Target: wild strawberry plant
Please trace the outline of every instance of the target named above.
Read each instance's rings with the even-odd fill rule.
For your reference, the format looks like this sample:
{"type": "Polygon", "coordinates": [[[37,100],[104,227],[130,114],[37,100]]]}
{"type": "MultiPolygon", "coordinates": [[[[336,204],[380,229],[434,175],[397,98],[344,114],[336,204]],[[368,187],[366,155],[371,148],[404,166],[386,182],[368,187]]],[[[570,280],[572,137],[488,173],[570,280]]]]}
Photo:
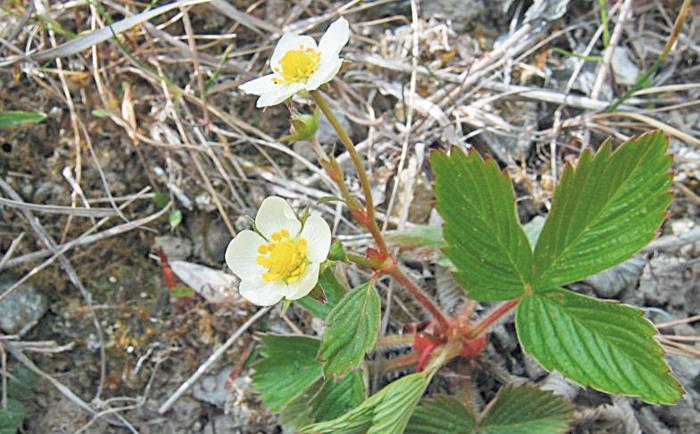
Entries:
{"type": "Polygon", "coordinates": [[[242,231],[230,244],[226,257],[228,265],[241,279],[241,295],[259,306],[294,302],[323,321],[326,327],[322,336],[263,335],[260,340],[260,359],[254,366],[254,386],[269,409],[281,413],[281,421],[289,430],[310,433],[366,432],[371,433],[565,433],[573,413],[567,400],[531,385],[506,385],[483,410],[447,395],[423,396],[438,371],[457,357],[476,359],[487,345],[489,326],[514,311],[516,330],[522,348],[548,370],[556,370],[574,382],[606,392],[635,396],[649,403],[672,404],[681,398],[684,390],[672,376],[661,347],[655,339],[656,329],[639,308],[580,295],[564,287],[630,258],[652,239],[664,220],[671,197],[671,158],[667,153],[667,139],[660,131],[644,135],[613,148],[612,142],[603,143],[595,153],[584,149],[576,165],[566,165],[540,235],[533,243],[518,220],[512,182],[495,161],[457,147],[432,153],[430,161],[435,177],[436,206],[444,221],[443,233],[427,232],[402,237],[442,251],[436,262],[449,265],[470,300],[453,315],[446,314],[406,273],[377,225],[370,184],[363,161],[318,88],[336,75],[342,62],[338,54],[349,38],[349,25],[341,18],[324,34],[318,46],[311,37],[285,34],[276,47],[271,60],[273,74],[246,83],[241,89],[259,96],[258,107],[283,103],[297,93],[308,96],[329,121],[351,157],[362,188],[363,200],[354,197],[346,183],[346,175],[336,160],[324,152],[314,137],[318,114],[304,116],[292,109],[292,132],[286,140],[310,140],[325,171],[336,184],[350,215],[371,234],[375,245],[364,252],[347,252],[339,242],[331,244],[330,227],[317,212],[299,216],[285,200],[274,197],[264,200],[251,231],[242,231]],[[379,337],[381,305],[375,282],[385,275],[395,280],[425,311],[431,320],[413,326],[411,334],[379,337]],[[367,355],[391,343],[411,343],[413,351],[399,361],[415,370],[369,395],[367,355]],[[333,274],[337,261],[351,263],[370,273],[367,282],[349,291],[333,274]],[[474,301],[501,302],[490,312],[474,322],[474,301]]]}

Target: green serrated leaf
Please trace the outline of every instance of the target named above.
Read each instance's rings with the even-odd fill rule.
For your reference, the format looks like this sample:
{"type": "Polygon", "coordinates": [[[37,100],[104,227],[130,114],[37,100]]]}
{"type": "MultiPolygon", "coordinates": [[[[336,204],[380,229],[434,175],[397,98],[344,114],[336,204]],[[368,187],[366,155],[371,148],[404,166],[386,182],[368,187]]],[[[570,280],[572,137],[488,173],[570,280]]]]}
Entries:
{"type": "Polygon", "coordinates": [[[407,434],[441,434],[472,433],[476,421],[472,411],[465,406],[462,402],[450,396],[442,395],[438,395],[432,398],[422,400],[415,410],[404,433],[407,434]]]}
{"type": "Polygon", "coordinates": [[[416,405],[426,388],[430,379],[420,372],[403,377],[391,383],[383,389],[367,399],[363,403],[336,419],[307,426],[300,432],[319,434],[327,433],[342,434],[361,433],[380,434],[398,434],[402,433],[407,424],[416,405]]]}
{"type": "Polygon", "coordinates": [[[566,399],[549,391],[545,391],[531,385],[513,385],[502,388],[488,406],[488,411],[479,422],[479,433],[492,434],[563,434],[568,432],[568,426],[572,419],[573,413],[570,405],[566,399]]]}
{"type": "MultiPolygon", "coordinates": [[[[377,405],[375,409],[368,434],[402,434],[408,423],[418,402],[423,394],[430,380],[422,374],[411,374],[412,378],[399,386],[392,388],[389,386],[385,396],[377,405]]],[[[400,380],[391,384],[399,383],[400,380]]]]}
{"type": "Polygon", "coordinates": [[[338,377],[343,376],[362,361],[366,353],[370,351],[375,347],[380,324],[381,306],[378,294],[373,285],[367,283],[352,291],[335,306],[327,317],[327,326],[323,336],[318,354],[318,358],[323,365],[324,377],[338,377]]]}
{"type": "Polygon", "coordinates": [[[0,429],[7,429],[14,428],[13,434],[17,429],[17,427],[21,425],[27,415],[27,411],[22,403],[13,399],[7,399],[7,409],[3,410],[0,406],[0,429]]]}
{"type": "Polygon", "coordinates": [[[314,422],[311,416],[311,408],[309,404],[311,400],[318,391],[323,381],[319,380],[311,386],[303,393],[286,405],[279,414],[279,423],[283,428],[283,433],[295,433],[304,427],[314,422]]]}
{"type": "Polygon", "coordinates": [[[334,419],[344,414],[348,411],[362,403],[366,397],[365,385],[362,372],[352,371],[343,380],[337,381],[332,378],[326,379],[318,392],[310,402],[311,409],[311,414],[315,421],[319,422],[334,419]]]}
{"type": "Polygon", "coordinates": [[[633,307],[583,296],[564,289],[556,289],[524,297],[519,303],[516,314],[516,325],[518,337],[525,351],[532,354],[546,370],[555,369],[578,383],[608,392],[636,396],[650,403],[670,404],[679,400],[683,394],[682,386],[670,375],[670,369],[663,357],[663,349],[654,338],[656,330],[653,324],[644,318],[641,310],[633,307]]]}
{"type": "Polygon", "coordinates": [[[530,278],[532,254],[531,247],[517,216],[512,185],[507,175],[503,173],[493,159],[483,160],[477,152],[473,151],[468,154],[455,146],[449,156],[442,152],[432,152],[431,163],[436,175],[435,192],[437,199],[437,208],[445,222],[443,233],[447,246],[443,251],[457,269],[456,279],[469,293],[470,298],[477,300],[507,300],[523,294],[530,278]]]}
{"type": "Polygon", "coordinates": [[[260,394],[263,401],[271,410],[277,412],[281,410],[296,398],[301,395],[321,377],[322,369],[316,358],[319,347],[320,341],[314,338],[301,336],[263,335],[261,339],[262,344],[260,349],[263,359],[254,364],[253,385],[255,390],[260,394]]]}
{"type": "Polygon", "coordinates": [[[666,210],[671,200],[671,157],[666,154],[668,141],[662,132],[654,132],[626,142],[613,153],[609,141],[603,144],[595,156],[587,149],[583,152],[576,168],[567,165],[554,195],[552,207],[535,248],[533,281],[535,290],[545,290],[571,283],[609,268],[629,258],[654,238],[656,231],[664,220],[666,210]]]}
{"type": "Polygon", "coordinates": [[[39,123],[46,119],[47,116],[43,113],[36,112],[16,111],[0,111],[0,129],[6,129],[26,125],[39,123]]]}

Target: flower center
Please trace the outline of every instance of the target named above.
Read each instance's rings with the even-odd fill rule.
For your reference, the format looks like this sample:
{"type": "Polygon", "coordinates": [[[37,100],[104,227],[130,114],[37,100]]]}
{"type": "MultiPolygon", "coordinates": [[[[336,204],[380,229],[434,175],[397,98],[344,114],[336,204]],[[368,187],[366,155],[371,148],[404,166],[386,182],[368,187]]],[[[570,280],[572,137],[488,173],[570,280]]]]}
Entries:
{"type": "Polygon", "coordinates": [[[292,283],[298,281],[303,274],[309,261],[307,259],[307,244],[306,240],[299,238],[291,239],[288,231],[284,229],[272,234],[270,243],[261,245],[258,249],[259,257],[258,255],[255,262],[269,270],[262,275],[264,282],[277,281],[282,281],[286,283],[292,283]]]}
{"type": "Polygon", "coordinates": [[[307,80],[316,70],[320,62],[320,52],[312,48],[305,48],[301,45],[298,49],[290,50],[286,52],[280,61],[278,67],[273,70],[282,77],[280,78],[274,78],[275,83],[291,84],[307,80]]]}

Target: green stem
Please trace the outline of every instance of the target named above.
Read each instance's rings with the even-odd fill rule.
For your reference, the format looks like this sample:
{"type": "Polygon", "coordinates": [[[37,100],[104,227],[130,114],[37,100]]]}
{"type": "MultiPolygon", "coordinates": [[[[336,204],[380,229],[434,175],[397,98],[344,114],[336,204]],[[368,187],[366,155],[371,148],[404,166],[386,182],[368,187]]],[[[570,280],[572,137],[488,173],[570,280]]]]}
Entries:
{"type": "Polygon", "coordinates": [[[340,139],[350,156],[357,171],[364,195],[367,219],[366,226],[372,235],[381,253],[388,255],[388,249],[385,241],[376,223],[375,212],[369,179],[360,156],[351,139],[336,117],[319,91],[315,90],[310,92],[312,97],[326,117],[337,133],[340,139]]]}

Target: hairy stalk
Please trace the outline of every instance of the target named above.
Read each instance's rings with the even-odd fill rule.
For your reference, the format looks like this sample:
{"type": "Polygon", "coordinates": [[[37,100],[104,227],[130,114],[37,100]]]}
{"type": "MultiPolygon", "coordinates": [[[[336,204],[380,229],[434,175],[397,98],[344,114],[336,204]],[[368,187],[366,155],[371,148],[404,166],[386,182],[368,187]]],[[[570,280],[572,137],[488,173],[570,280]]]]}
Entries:
{"type": "Polygon", "coordinates": [[[519,303],[520,299],[514,299],[503,303],[497,307],[492,311],[480,322],[473,328],[468,331],[464,336],[468,339],[472,339],[477,337],[486,331],[489,327],[512,309],[519,303]]]}
{"type": "Polygon", "coordinates": [[[430,297],[429,297],[407,276],[395,265],[388,270],[386,272],[404,287],[431,315],[438,323],[443,330],[443,331],[448,329],[450,325],[449,321],[446,316],[430,297]]]}
{"type": "Polygon", "coordinates": [[[409,333],[410,334],[398,335],[390,335],[382,336],[378,337],[377,344],[377,348],[385,347],[389,346],[408,345],[413,344],[415,337],[413,334],[409,333]]]}
{"type": "Polygon", "coordinates": [[[346,131],[332,112],[322,95],[319,91],[311,91],[310,93],[316,103],[335,130],[344,146],[350,155],[358,174],[363,191],[365,201],[366,213],[366,222],[362,222],[367,228],[373,237],[381,253],[388,255],[388,250],[386,243],[376,222],[375,213],[371,190],[370,182],[360,156],[346,131]]]}

